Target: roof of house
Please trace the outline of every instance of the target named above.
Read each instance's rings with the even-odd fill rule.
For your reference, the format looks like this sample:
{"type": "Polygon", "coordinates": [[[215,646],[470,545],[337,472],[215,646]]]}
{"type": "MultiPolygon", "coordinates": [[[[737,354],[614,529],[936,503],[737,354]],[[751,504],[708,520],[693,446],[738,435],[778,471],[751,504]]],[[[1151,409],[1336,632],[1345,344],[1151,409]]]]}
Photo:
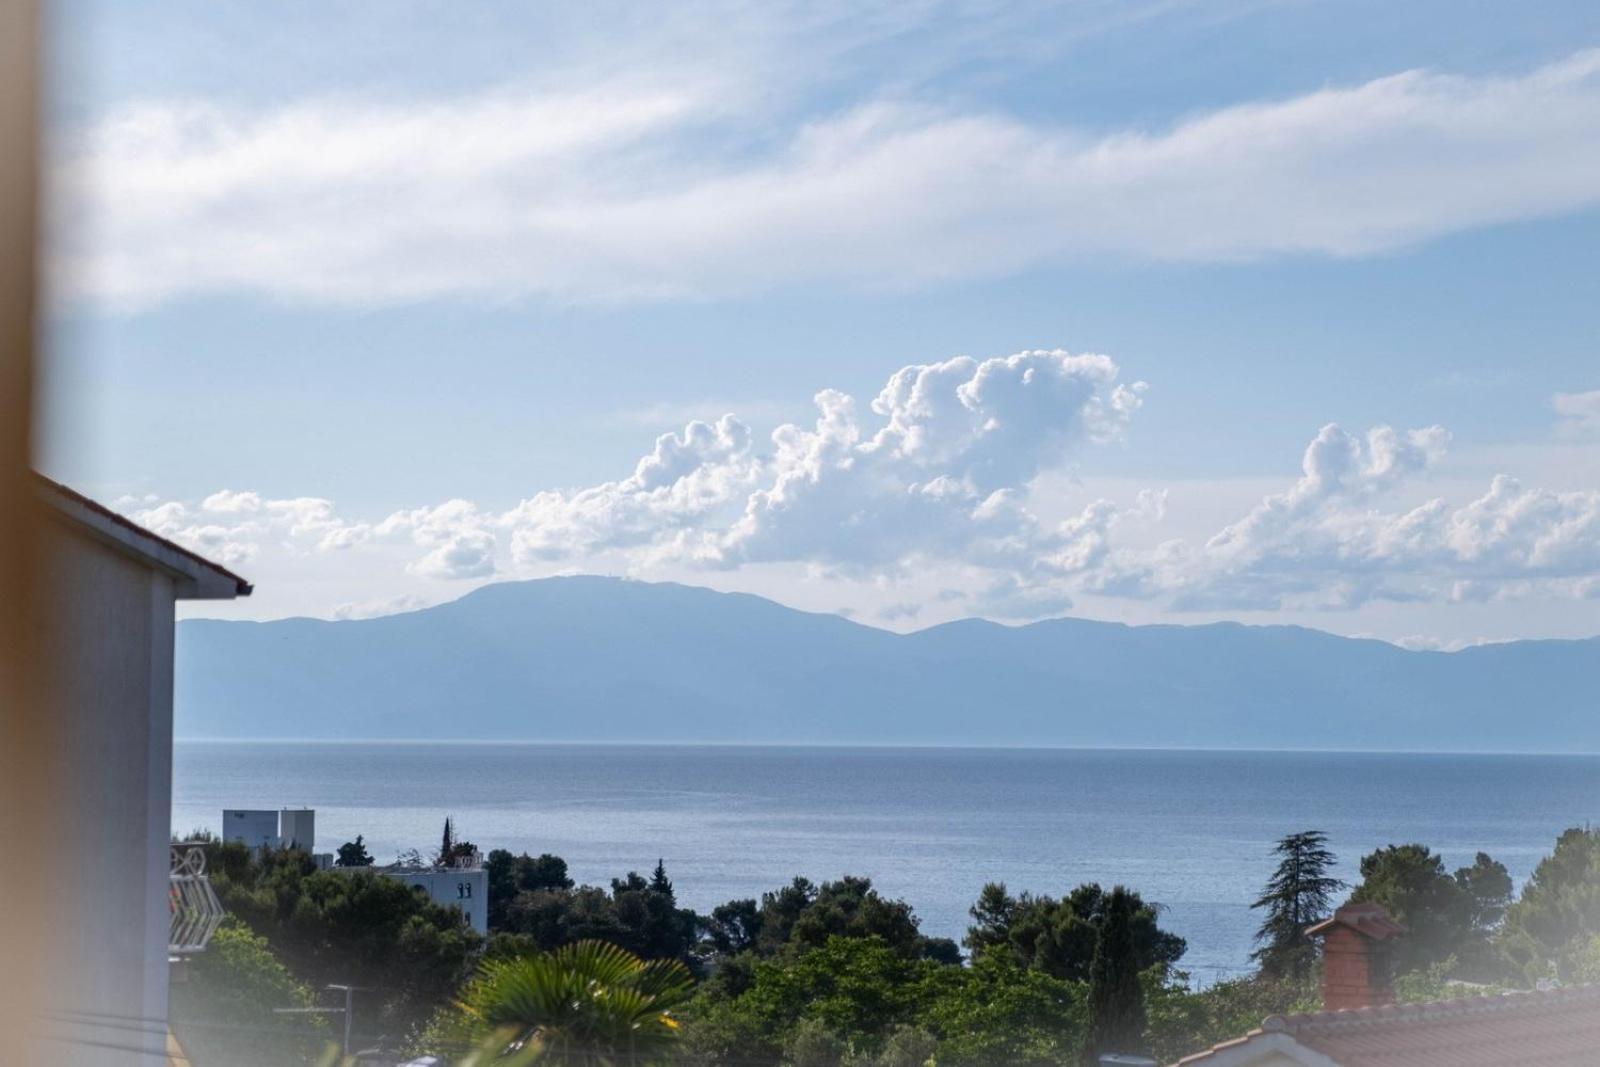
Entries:
{"type": "Polygon", "coordinates": [[[188,599],[228,599],[250,595],[253,588],[249,582],[226,568],[170,540],[152,532],[93,500],[36,472],[41,495],[55,514],[92,537],[171,575],[176,579],[178,597],[188,599]]]}
{"type": "Polygon", "coordinates": [[[1600,1061],[1600,983],[1548,991],[1512,993],[1424,1003],[1269,1017],[1259,1029],[1178,1062],[1206,1067],[1245,1067],[1273,1056],[1310,1067],[1504,1067],[1511,1064],[1538,1064],[1544,1067],[1590,1067],[1600,1061]]]}
{"type": "Polygon", "coordinates": [[[1331,917],[1306,928],[1304,932],[1311,937],[1324,934],[1337,925],[1347,927],[1374,940],[1380,941],[1405,933],[1405,928],[1395,921],[1382,906],[1376,903],[1356,903],[1340,906],[1331,917]]]}

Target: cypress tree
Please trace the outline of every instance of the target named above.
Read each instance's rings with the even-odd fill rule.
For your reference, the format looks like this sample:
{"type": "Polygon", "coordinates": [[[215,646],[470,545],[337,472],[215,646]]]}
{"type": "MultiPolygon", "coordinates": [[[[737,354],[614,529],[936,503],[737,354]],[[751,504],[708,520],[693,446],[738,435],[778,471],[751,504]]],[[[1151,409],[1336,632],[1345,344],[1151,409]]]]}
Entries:
{"type": "Polygon", "coordinates": [[[657,893],[661,894],[670,900],[675,900],[673,886],[666,872],[663,859],[658,859],[658,863],[653,871],[650,883],[650,889],[657,893]]]}
{"type": "Polygon", "coordinates": [[[1139,1054],[1143,1051],[1146,1015],[1139,975],[1133,925],[1136,909],[1133,896],[1125,887],[1117,886],[1112,890],[1098,934],[1089,973],[1090,1040],[1086,1049],[1086,1062],[1093,1065],[1101,1053],[1139,1054]]]}
{"type": "Polygon", "coordinates": [[[1314,830],[1287,835],[1273,849],[1280,863],[1252,907],[1267,912],[1255,938],[1260,946],[1252,955],[1264,977],[1305,981],[1310,974],[1317,950],[1305,933],[1305,928],[1328,915],[1334,895],[1346,885],[1329,874],[1336,856],[1326,848],[1326,834],[1314,830]]]}
{"type": "Polygon", "coordinates": [[[455,842],[451,817],[447,816],[444,823],[441,848],[436,862],[440,866],[446,866],[451,863],[455,850],[455,842]]]}

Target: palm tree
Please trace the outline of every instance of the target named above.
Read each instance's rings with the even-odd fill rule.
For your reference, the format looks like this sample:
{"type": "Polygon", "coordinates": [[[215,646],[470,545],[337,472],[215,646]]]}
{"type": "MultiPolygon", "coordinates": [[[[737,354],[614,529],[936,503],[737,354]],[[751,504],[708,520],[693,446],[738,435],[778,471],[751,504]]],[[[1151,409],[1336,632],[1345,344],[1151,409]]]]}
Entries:
{"type": "Polygon", "coordinates": [[[543,954],[485,962],[463,992],[459,1004],[479,1034],[487,1032],[503,1052],[528,1054],[529,1061],[575,1067],[630,1067],[661,1062],[676,1039],[679,1025],[671,1012],[688,998],[693,982],[688,970],[677,960],[645,961],[616,945],[588,939],[543,954]]]}

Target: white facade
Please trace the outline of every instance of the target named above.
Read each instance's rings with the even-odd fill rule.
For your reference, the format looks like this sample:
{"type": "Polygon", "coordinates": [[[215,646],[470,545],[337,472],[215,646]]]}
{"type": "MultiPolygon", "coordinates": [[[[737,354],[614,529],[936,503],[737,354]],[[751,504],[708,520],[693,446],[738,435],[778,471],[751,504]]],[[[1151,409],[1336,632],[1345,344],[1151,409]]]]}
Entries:
{"type": "Polygon", "coordinates": [[[315,853],[315,811],[311,809],[223,809],[221,838],[227,842],[239,842],[252,849],[275,848],[292,848],[315,853]]]}
{"type": "Polygon", "coordinates": [[[60,726],[74,786],[61,823],[75,828],[76,869],[58,882],[62,913],[72,919],[52,934],[60,985],[42,999],[53,1007],[50,1038],[62,1043],[63,1062],[94,1067],[104,1064],[163,1064],[167,1031],[174,605],[179,599],[224,599],[249,594],[247,582],[133,525],[74,493],[40,478],[39,488],[53,522],[48,581],[53,596],[40,623],[53,713],[60,726]]]}
{"type": "Polygon", "coordinates": [[[487,874],[481,866],[462,868],[377,868],[376,872],[421,890],[435,903],[457,908],[465,914],[471,927],[481,934],[487,934],[487,874]]]}
{"type": "Polygon", "coordinates": [[[226,842],[239,842],[252,849],[275,848],[279,841],[279,813],[274,810],[224,809],[222,817],[222,839],[226,842]]]}
{"type": "Polygon", "coordinates": [[[282,847],[302,850],[309,853],[315,853],[315,812],[311,809],[282,809],[279,815],[279,842],[282,847]]]}

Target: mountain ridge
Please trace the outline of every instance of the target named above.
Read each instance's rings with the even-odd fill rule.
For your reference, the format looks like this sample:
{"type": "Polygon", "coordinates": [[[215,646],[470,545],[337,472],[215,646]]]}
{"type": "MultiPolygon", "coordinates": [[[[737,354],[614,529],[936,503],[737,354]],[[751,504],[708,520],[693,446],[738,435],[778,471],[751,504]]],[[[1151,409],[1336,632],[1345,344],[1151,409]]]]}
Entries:
{"type": "Polygon", "coordinates": [[[1345,638],[1307,627],[1235,623],[1130,625],[1066,617],[1013,626],[968,618],[899,634],[831,614],[798,611],[754,595],[596,576],[573,576],[487,585],[446,604],[366,620],[183,621],[178,627],[176,721],[179,736],[244,737],[667,741],[781,743],[1002,744],[1515,751],[1600,748],[1600,638],[1521,641],[1451,650],[1410,650],[1371,638],[1345,638]]]}

